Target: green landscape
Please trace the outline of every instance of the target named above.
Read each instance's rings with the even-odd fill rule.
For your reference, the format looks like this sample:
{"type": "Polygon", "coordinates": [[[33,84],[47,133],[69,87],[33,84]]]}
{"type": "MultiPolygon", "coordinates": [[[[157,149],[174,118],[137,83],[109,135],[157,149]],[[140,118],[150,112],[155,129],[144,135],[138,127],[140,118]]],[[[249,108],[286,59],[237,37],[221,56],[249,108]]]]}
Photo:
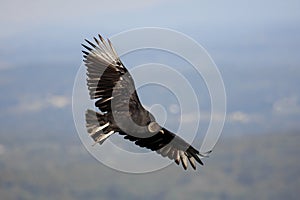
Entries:
{"type": "Polygon", "coordinates": [[[204,160],[205,166],[194,171],[190,169],[186,171],[174,164],[164,169],[154,172],[140,175],[122,173],[111,169],[101,164],[90,155],[76,137],[76,133],[69,134],[70,138],[65,137],[63,140],[57,136],[47,137],[48,134],[37,136],[20,134],[13,137],[1,133],[0,160],[0,189],[1,199],[114,199],[274,199],[298,199],[300,182],[300,150],[299,146],[300,136],[299,132],[294,133],[234,136],[223,136],[209,158],[204,160]]]}

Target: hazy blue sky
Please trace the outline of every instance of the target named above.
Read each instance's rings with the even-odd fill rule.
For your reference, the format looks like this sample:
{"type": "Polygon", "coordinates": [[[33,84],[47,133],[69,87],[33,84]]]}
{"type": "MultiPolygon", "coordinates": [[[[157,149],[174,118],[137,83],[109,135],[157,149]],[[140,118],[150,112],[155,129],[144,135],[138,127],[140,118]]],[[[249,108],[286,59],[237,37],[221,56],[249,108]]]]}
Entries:
{"type": "MultiPolygon", "coordinates": [[[[11,0],[1,2],[0,15],[0,83],[1,92],[0,103],[1,112],[0,117],[4,125],[11,121],[38,120],[37,126],[43,124],[40,118],[47,112],[48,121],[55,121],[50,115],[62,118],[71,117],[71,97],[74,78],[82,60],[80,43],[86,38],[90,38],[99,33],[107,37],[122,31],[133,28],[152,26],[174,29],[190,36],[206,48],[216,63],[223,77],[228,97],[228,116],[225,127],[225,132],[267,132],[293,130],[299,130],[300,110],[300,91],[299,86],[300,66],[300,2],[296,0],[281,1],[277,0],[227,1],[180,1],[168,0],[140,1],[136,0],[128,1],[115,0],[109,1],[30,1],[11,0]]],[[[69,120],[70,126],[74,126],[69,120]]]]}

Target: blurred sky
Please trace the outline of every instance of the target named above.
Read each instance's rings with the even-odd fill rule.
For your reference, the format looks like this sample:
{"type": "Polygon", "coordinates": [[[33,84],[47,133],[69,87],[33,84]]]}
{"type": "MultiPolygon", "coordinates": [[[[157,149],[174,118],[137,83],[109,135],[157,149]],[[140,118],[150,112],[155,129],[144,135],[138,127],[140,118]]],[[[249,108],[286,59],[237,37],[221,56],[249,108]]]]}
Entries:
{"type": "Polygon", "coordinates": [[[236,0],[220,1],[192,1],[164,0],[140,1],[136,0],[126,1],[120,0],[100,1],[34,1],[6,0],[1,2],[0,15],[0,86],[1,90],[0,105],[1,127],[12,126],[17,121],[20,126],[34,126],[27,123],[33,120],[37,126],[54,123],[58,119],[66,125],[73,127],[72,120],[65,120],[71,118],[71,98],[73,83],[76,73],[82,61],[81,46],[84,38],[90,38],[99,33],[107,37],[129,29],[141,27],[157,27],[170,28],[181,32],[191,37],[204,46],[216,63],[223,77],[227,93],[228,113],[224,131],[228,133],[275,132],[299,130],[300,110],[300,65],[300,1],[294,0],[281,1],[277,0],[253,1],[236,0]]]}

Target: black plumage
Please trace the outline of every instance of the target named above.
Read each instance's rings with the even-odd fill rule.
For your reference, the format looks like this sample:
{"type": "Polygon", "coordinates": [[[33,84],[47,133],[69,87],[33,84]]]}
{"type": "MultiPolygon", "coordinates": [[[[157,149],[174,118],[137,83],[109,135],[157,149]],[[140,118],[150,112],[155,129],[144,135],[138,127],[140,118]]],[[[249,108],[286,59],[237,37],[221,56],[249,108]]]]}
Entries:
{"type": "Polygon", "coordinates": [[[178,136],[159,125],[152,114],[143,107],[138,97],[132,77],[121,61],[109,40],[105,41],[99,34],[99,39],[94,38],[96,44],[86,40],[87,45],[81,44],[87,51],[82,51],[87,72],[87,82],[90,98],[95,101],[95,105],[102,113],[91,110],[87,110],[86,115],[86,126],[88,132],[95,142],[101,144],[112,134],[117,133],[124,136],[124,138],[133,142],[139,146],[155,151],[162,156],[174,160],[177,164],[181,163],[184,169],[187,169],[189,161],[193,169],[196,169],[196,162],[203,164],[200,157],[206,157],[209,152],[202,154],[178,136]]]}

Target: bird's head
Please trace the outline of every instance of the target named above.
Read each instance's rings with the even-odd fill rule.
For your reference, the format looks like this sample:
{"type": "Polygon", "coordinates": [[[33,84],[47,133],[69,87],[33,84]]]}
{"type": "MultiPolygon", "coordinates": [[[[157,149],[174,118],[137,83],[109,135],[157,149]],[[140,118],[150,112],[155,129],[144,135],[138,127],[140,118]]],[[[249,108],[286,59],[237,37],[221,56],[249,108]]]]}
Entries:
{"type": "Polygon", "coordinates": [[[150,121],[147,126],[149,132],[155,134],[159,132],[163,133],[162,127],[157,123],[154,116],[149,112],[150,121]]]}
{"type": "Polygon", "coordinates": [[[156,133],[161,130],[161,127],[157,122],[153,121],[155,122],[150,122],[148,125],[148,131],[152,133],[156,133]]]}

